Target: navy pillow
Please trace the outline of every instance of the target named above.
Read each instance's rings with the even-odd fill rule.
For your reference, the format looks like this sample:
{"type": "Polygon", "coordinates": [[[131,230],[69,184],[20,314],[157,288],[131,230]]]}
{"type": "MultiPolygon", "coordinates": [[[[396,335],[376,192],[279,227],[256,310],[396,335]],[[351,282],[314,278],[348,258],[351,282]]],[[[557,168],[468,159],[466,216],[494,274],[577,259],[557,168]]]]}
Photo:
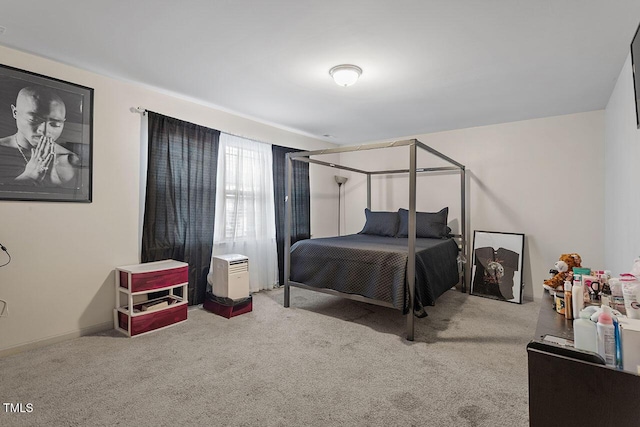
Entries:
{"type": "Polygon", "coordinates": [[[399,219],[397,212],[373,212],[366,208],[365,210],[366,222],[364,228],[359,234],[365,234],[394,237],[397,234],[399,219]]]}
{"type": "MultiPolygon", "coordinates": [[[[436,213],[420,212],[416,212],[416,236],[420,238],[443,238],[447,237],[451,230],[447,227],[448,207],[445,207],[436,213]]],[[[398,214],[400,219],[400,223],[398,233],[398,237],[408,237],[408,210],[404,209],[399,209],[398,214]]]]}

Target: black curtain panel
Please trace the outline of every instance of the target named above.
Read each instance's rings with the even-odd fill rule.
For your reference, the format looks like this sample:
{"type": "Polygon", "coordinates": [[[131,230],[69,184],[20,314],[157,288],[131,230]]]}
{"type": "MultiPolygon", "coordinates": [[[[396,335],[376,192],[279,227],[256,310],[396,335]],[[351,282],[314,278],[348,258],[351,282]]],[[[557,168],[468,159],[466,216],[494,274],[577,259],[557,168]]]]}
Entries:
{"type": "MultiPolygon", "coordinates": [[[[309,164],[304,162],[293,161],[292,210],[291,245],[299,240],[310,238],[310,196],[309,173],[309,164]]],[[[284,263],[285,209],[286,153],[300,151],[290,148],[272,145],[274,192],[276,228],[276,237],[278,257],[279,284],[284,286],[284,263]]]]}
{"type": "Polygon", "coordinates": [[[148,165],[141,261],[145,262],[172,259],[189,263],[188,305],[200,304],[204,301],[213,242],[215,199],[219,131],[207,128],[149,111],[148,128],[148,165]]]}

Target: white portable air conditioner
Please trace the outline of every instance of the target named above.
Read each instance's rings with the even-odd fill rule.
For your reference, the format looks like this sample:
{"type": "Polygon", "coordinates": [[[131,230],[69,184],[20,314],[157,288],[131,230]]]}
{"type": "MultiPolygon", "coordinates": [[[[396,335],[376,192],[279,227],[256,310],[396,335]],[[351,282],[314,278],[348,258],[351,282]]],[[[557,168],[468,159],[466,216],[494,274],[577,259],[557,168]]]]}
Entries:
{"type": "Polygon", "coordinates": [[[227,255],[219,255],[212,257],[210,272],[208,280],[212,287],[212,291],[215,296],[236,300],[249,297],[249,262],[246,256],[238,254],[229,254],[227,255]]]}

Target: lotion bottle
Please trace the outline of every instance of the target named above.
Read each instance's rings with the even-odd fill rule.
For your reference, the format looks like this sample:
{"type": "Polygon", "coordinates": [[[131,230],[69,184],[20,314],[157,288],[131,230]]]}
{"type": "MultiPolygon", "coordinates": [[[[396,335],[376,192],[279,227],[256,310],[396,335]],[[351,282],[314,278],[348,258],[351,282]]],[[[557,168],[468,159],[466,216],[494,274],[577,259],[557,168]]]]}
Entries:
{"type": "Polygon", "coordinates": [[[573,321],[574,337],[574,344],[576,349],[579,349],[598,353],[597,338],[597,332],[596,323],[590,320],[591,311],[582,310],[579,314],[579,318],[573,321]]]}
{"type": "Polygon", "coordinates": [[[615,330],[612,317],[608,312],[604,311],[598,316],[597,331],[598,352],[603,358],[607,366],[616,367],[616,353],[615,330]]]}
{"type": "Polygon", "coordinates": [[[616,367],[622,370],[622,359],[621,340],[620,327],[617,316],[613,312],[611,307],[603,305],[602,310],[611,316],[613,321],[615,342],[615,353],[616,367]]]}
{"type": "Polygon", "coordinates": [[[572,294],[572,285],[570,281],[566,280],[564,283],[564,291],[565,309],[565,313],[566,319],[571,320],[573,319],[572,294]]]}
{"type": "Polygon", "coordinates": [[[584,307],[584,289],[581,281],[576,281],[574,280],[572,288],[572,294],[573,314],[576,319],[578,318],[580,314],[584,307]]]}

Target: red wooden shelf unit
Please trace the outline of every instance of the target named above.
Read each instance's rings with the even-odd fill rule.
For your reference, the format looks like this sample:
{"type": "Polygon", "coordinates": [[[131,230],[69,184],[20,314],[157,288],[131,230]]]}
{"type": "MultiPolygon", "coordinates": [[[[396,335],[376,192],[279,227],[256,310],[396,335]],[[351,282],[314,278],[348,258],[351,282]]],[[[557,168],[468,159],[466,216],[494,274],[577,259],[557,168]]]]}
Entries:
{"type": "Polygon", "coordinates": [[[115,277],[115,295],[114,328],[130,337],[139,335],[170,326],[187,320],[188,263],[171,260],[165,260],[126,266],[117,267],[115,277]],[[154,298],[150,298],[150,293],[156,293],[161,295],[154,298]]]}

